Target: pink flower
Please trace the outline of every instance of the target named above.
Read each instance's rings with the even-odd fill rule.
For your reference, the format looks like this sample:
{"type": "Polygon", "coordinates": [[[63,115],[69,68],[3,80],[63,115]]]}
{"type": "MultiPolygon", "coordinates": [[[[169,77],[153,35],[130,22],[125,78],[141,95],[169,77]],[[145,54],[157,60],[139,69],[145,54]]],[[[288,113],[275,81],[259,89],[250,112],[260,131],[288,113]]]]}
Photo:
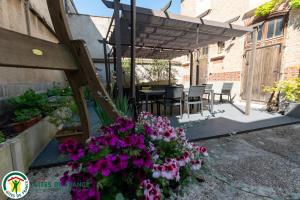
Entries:
{"type": "Polygon", "coordinates": [[[206,148],[202,146],[200,147],[199,148],[198,146],[197,151],[205,156],[208,156],[208,153],[206,148]]]}

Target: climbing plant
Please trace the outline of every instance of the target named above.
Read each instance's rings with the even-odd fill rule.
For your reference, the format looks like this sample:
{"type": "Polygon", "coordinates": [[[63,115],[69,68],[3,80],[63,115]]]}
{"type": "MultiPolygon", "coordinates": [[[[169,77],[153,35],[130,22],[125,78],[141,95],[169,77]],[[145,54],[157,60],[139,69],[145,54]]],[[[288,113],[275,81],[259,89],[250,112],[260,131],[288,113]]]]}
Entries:
{"type": "Polygon", "coordinates": [[[258,16],[266,16],[270,14],[272,12],[281,4],[287,1],[288,1],[291,8],[300,8],[300,0],[271,0],[260,6],[256,9],[255,15],[258,16]]]}

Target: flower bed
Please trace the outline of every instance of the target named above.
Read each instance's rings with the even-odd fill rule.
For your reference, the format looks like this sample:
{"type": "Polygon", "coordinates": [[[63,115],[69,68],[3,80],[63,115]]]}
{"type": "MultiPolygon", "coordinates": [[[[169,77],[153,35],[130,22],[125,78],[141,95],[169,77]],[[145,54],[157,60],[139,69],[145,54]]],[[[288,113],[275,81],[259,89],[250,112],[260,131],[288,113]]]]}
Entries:
{"type": "Polygon", "coordinates": [[[160,117],[156,117],[148,113],[142,113],[139,117],[136,123],[126,118],[120,118],[113,124],[107,127],[101,127],[102,136],[92,138],[87,141],[85,145],[80,144],[73,140],[69,140],[60,145],[60,151],[71,155],[73,161],[69,163],[70,171],[65,172],[61,180],[62,186],[71,186],[71,190],[72,198],[80,200],[111,199],[168,199],[172,191],[182,185],[185,181],[193,176],[193,172],[200,170],[204,162],[204,157],[208,155],[205,147],[196,146],[188,142],[183,129],[171,127],[170,122],[167,118],[160,117]]]}

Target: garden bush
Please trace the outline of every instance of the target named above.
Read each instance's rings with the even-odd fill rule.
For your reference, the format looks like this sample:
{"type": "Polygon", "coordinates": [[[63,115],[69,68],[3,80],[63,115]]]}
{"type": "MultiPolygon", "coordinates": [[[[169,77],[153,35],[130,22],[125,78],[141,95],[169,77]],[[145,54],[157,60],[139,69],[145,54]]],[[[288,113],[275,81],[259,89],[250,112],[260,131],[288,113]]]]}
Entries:
{"type": "Polygon", "coordinates": [[[200,170],[207,155],[207,151],[205,147],[197,146],[188,142],[183,129],[171,127],[170,122],[167,118],[161,117],[156,117],[148,113],[142,113],[139,117],[136,123],[126,118],[118,118],[114,124],[100,128],[101,136],[91,138],[84,144],[80,144],[73,140],[68,140],[59,146],[61,152],[70,154],[72,159],[69,164],[70,170],[65,172],[61,180],[62,186],[71,186],[71,191],[72,199],[76,200],[117,199],[145,199],[149,200],[160,199],[168,199],[173,191],[189,179],[194,177],[194,172],[200,170]]]}

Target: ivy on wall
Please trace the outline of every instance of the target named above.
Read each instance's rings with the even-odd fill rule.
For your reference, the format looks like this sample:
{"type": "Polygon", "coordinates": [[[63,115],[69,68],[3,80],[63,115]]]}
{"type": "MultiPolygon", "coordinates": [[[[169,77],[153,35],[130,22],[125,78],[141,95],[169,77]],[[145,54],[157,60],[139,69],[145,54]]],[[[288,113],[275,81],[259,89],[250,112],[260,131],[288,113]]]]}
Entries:
{"type": "MultiPolygon", "coordinates": [[[[285,0],[270,0],[270,1],[260,6],[256,9],[255,15],[261,17],[269,15],[272,12],[281,4],[287,1],[285,0]]],[[[300,0],[286,0],[288,1],[291,8],[293,9],[300,8],[300,0]]]]}

